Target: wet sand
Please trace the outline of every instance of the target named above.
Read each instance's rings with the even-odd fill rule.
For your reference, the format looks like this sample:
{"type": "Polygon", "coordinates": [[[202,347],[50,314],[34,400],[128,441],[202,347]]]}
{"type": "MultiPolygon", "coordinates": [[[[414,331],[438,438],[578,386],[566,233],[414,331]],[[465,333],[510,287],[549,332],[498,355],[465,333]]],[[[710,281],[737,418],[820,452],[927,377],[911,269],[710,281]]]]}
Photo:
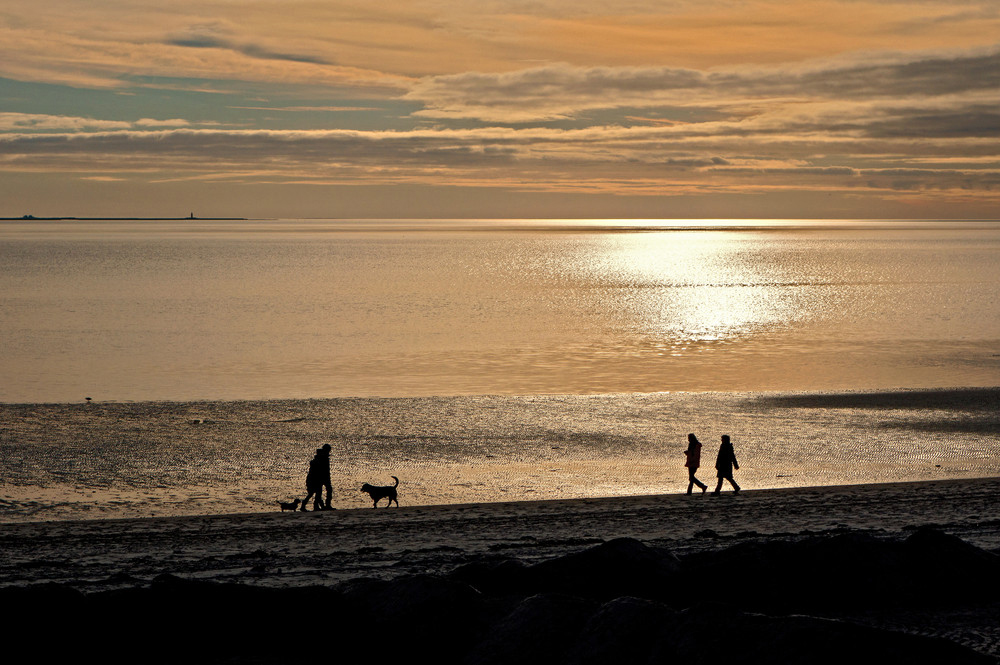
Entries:
{"type": "Polygon", "coordinates": [[[696,432],[704,443],[702,476],[709,482],[720,433],[732,433],[740,465],[737,481],[751,489],[943,480],[1000,476],[1000,388],[823,393],[698,393],[283,400],[236,402],[144,402],[0,405],[0,523],[271,512],[278,501],[304,496],[303,479],[315,447],[332,444],[333,505],[341,510],[368,505],[358,490],[362,483],[385,484],[401,478],[400,499],[404,506],[683,493],[687,484],[683,453],[688,432],[696,432]]]}
{"type": "Polygon", "coordinates": [[[347,510],[263,513],[134,519],[48,522],[0,525],[0,546],[6,554],[0,568],[0,585],[55,581],[100,590],[121,586],[122,576],[144,582],[163,572],[221,581],[238,581],[267,586],[296,586],[334,582],[360,576],[382,577],[421,572],[442,572],[473,557],[499,552],[533,562],[618,537],[629,537],[666,547],[681,555],[763,538],[793,537],[852,529],[901,536],[919,526],[934,525],[978,547],[1000,554],[1000,478],[744,491],[740,493],[647,496],[347,510]]]}

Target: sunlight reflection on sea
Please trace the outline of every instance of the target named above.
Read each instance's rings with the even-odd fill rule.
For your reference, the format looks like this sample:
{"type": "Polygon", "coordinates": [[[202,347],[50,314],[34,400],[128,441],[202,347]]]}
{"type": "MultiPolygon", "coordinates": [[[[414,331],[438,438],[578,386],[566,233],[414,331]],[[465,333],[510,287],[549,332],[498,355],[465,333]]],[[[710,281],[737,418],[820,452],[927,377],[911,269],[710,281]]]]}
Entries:
{"type": "Polygon", "coordinates": [[[0,329],[6,348],[0,367],[0,401],[46,401],[170,399],[237,399],[420,395],[651,392],[667,390],[806,390],[994,385],[1000,384],[1000,306],[1000,224],[748,222],[693,229],[672,220],[669,227],[637,222],[425,222],[292,220],[247,222],[94,222],[9,224],[0,228],[0,329]]]}

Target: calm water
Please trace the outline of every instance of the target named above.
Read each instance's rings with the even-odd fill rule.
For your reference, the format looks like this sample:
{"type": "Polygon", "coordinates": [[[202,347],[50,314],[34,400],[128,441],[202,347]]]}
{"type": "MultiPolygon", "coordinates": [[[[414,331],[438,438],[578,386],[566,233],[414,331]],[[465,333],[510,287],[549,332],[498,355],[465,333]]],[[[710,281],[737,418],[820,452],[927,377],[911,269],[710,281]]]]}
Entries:
{"type": "Polygon", "coordinates": [[[728,228],[663,228],[663,224],[579,222],[505,223],[267,221],[263,222],[41,222],[0,224],[0,401],[168,400],[487,394],[589,394],[618,392],[792,390],[1000,385],[1000,223],[750,223],[728,228]]]}
{"type": "Polygon", "coordinates": [[[754,488],[1000,475],[1000,393],[995,390],[877,394],[843,400],[829,391],[1000,386],[1000,223],[746,223],[724,226],[613,222],[391,222],[259,221],[255,222],[14,222],[0,226],[0,521],[188,514],[274,510],[276,500],[301,495],[307,461],[323,442],[333,445],[335,498],[338,507],[365,507],[359,483],[399,476],[405,505],[683,491],[686,485],[682,451],[687,431],[696,431],[705,443],[707,481],[720,434],[732,433],[741,462],[740,482],[754,488]]]}

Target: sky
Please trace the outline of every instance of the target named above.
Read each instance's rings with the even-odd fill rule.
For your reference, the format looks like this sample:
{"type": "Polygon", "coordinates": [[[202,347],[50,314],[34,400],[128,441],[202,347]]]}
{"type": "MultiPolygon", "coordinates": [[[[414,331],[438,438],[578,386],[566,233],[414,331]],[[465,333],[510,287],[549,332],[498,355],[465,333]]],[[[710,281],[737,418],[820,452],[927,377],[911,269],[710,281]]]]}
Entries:
{"type": "Polygon", "coordinates": [[[800,2],[713,0],[202,0],[5,0],[0,9],[0,216],[218,216],[356,218],[1000,218],[1000,4],[995,0],[808,0],[800,2]]]}

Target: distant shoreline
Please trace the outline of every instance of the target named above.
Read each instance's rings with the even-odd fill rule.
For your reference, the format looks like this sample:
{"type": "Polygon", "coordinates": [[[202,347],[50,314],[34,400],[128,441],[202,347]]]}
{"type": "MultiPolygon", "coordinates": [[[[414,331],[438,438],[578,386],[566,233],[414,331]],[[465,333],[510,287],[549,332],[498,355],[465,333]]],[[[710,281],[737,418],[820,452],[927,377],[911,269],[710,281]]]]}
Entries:
{"type": "Polygon", "coordinates": [[[319,223],[362,225],[371,230],[431,230],[450,229],[495,231],[508,229],[525,230],[605,232],[610,233],[670,231],[766,230],[840,229],[844,230],[929,229],[943,228],[954,229],[972,229],[991,228],[1000,223],[1000,219],[985,218],[977,219],[870,219],[802,218],[760,219],[753,218],[725,219],[673,219],[535,218],[435,218],[303,217],[200,217],[192,216],[176,217],[43,216],[23,215],[14,217],[0,217],[0,222],[22,221],[235,221],[319,223]]]}
{"type": "Polygon", "coordinates": [[[0,217],[0,221],[248,221],[249,218],[241,217],[126,217],[45,217],[24,216],[20,217],[0,217]]]}

